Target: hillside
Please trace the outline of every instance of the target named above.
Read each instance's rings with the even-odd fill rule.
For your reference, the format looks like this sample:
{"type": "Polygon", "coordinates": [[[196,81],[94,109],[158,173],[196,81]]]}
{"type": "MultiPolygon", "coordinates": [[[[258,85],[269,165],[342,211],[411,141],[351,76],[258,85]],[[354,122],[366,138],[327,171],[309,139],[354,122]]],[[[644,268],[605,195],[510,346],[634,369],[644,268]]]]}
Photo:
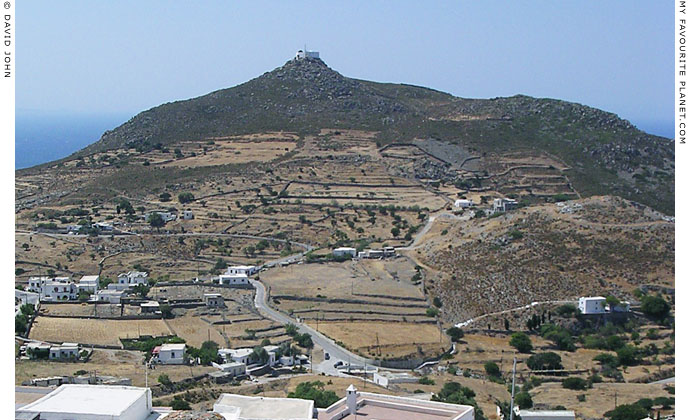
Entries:
{"type": "Polygon", "coordinates": [[[379,147],[389,144],[404,144],[416,139],[425,141],[431,139],[460,147],[472,160],[453,169],[462,171],[454,180],[459,183],[490,171],[493,157],[517,152],[529,155],[548,153],[567,167],[567,184],[583,196],[612,194],[643,203],[667,214],[674,214],[674,149],[670,140],[644,133],[614,114],[582,105],[551,99],[539,99],[521,95],[505,98],[481,99],[464,99],[430,89],[408,85],[379,83],[348,78],[331,69],[320,59],[289,60],[285,65],[238,86],[213,92],[197,98],[164,104],[141,113],[119,127],[104,133],[100,140],[76,154],[72,158],[117,149],[133,149],[141,153],[187,141],[199,141],[274,131],[294,132],[301,138],[319,133],[322,128],[365,130],[376,133],[372,139],[379,147]]]}
{"type": "Polygon", "coordinates": [[[480,314],[519,307],[536,301],[575,299],[580,296],[613,294],[621,298],[633,300],[632,291],[644,285],[674,287],[674,223],[654,210],[619,198],[606,196],[531,207],[489,219],[456,220],[441,219],[435,223],[427,238],[415,252],[419,260],[431,270],[426,285],[431,294],[441,296],[446,321],[458,322],[480,314]]]}

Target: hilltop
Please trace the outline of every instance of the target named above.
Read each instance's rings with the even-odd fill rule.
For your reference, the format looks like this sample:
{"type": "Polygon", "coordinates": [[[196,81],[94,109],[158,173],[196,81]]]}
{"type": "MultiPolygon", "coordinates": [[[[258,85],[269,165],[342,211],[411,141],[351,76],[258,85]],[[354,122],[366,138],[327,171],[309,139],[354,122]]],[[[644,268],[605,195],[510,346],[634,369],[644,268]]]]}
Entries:
{"type": "Polygon", "coordinates": [[[362,130],[375,134],[368,138],[379,147],[421,141],[436,141],[456,148],[464,158],[451,168],[462,172],[451,181],[485,185],[471,179],[480,178],[495,169],[495,159],[518,152],[524,157],[547,154],[563,165],[568,184],[582,196],[612,194],[646,204],[667,214],[674,214],[674,149],[670,140],[644,133],[614,114],[578,104],[552,99],[541,99],[520,95],[504,98],[482,99],[464,99],[431,89],[403,84],[380,83],[349,78],[330,68],[320,59],[289,60],[282,66],[238,86],[213,92],[197,98],[164,104],[142,112],[120,126],[104,133],[100,140],[61,162],[109,151],[132,150],[142,154],[192,141],[202,142],[257,133],[288,131],[302,139],[318,134],[321,129],[362,130]]]}

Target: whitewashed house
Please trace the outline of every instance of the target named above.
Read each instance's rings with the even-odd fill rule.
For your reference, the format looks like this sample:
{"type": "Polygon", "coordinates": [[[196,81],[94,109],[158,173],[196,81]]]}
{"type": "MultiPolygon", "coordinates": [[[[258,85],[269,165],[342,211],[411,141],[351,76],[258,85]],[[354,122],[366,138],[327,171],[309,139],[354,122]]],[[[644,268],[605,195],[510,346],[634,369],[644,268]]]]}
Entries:
{"type": "Polygon", "coordinates": [[[224,299],[222,295],[218,293],[207,293],[209,294],[204,294],[204,301],[207,307],[223,307],[225,306],[224,299]]]}
{"type": "Polygon", "coordinates": [[[103,303],[116,304],[121,304],[122,299],[125,295],[125,290],[113,290],[109,289],[107,290],[100,290],[96,292],[96,294],[91,296],[91,300],[103,303]]]}
{"type": "Polygon", "coordinates": [[[78,359],[79,355],[79,345],[76,343],[64,343],[60,345],[54,345],[50,347],[49,354],[49,360],[61,360],[78,359]]]}
{"type": "Polygon", "coordinates": [[[516,200],[508,198],[496,198],[493,202],[493,212],[504,212],[516,209],[518,204],[516,200]]]}
{"type": "Polygon", "coordinates": [[[35,401],[16,409],[15,414],[15,419],[66,420],[144,420],[160,416],[153,414],[152,403],[152,395],[150,389],[145,388],[111,385],[64,384],[35,401]]]}
{"type": "Polygon", "coordinates": [[[518,415],[524,420],[576,420],[575,411],[565,410],[522,410],[518,408],[514,411],[518,415]]]}
{"type": "Polygon", "coordinates": [[[29,280],[29,285],[28,290],[32,292],[38,293],[41,301],[53,301],[72,300],[77,298],[78,292],[77,286],[67,277],[58,277],[54,278],[42,277],[31,277],[29,280]]]}
{"type": "Polygon", "coordinates": [[[473,206],[474,206],[474,204],[472,200],[464,199],[458,199],[454,202],[454,206],[460,208],[469,208],[473,206]]]}
{"type": "Polygon", "coordinates": [[[248,285],[249,281],[247,275],[243,274],[221,274],[219,277],[219,284],[224,285],[248,285]]]}
{"type": "Polygon", "coordinates": [[[177,219],[177,214],[171,212],[155,211],[146,215],[145,218],[146,222],[149,222],[150,217],[154,214],[156,214],[160,215],[162,220],[166,223],[173,221],[177,219]]]}
{"type": "Polygon", "coordinates": [[[246,375],[246,363],[234,362],[235,361],[227,363],[219,364],[212,362],[212,365],[223,372],[230,373],[232,377],[234,377],[246,375]]]}
{"type": "Polygon", "coordinates": [[[315,51],[309,51],[305,49],[306,50],[301,49],[297,51],[295,58],[297,60],[305,59],[306,58],[319,59],[319,52],[315,51]]]}
{"type": "Polygon", "coordinates": [[[157,356],[157,361],[162,364],[183,364],[185,356],[186,346],[184,343],[176,344],[167,343],[155,348],[153,354],[157,356]]]}
{"type": "Polygon", "coordinates": [[[373,379],[376,384],[387,388],[391,385],[395,384],[406,383],[419,383],[419,378],[410,374],[405,372],[395,373],[387,371],[378,371],[373,374],[373,379]]]}
{"type": "Polygon", "coordinates": [[[257,267],[252,265],[252,266],[239,265],[237,266],[232,266],[228,267],[225,273],[226,274],[228,275],[239,274],[247,276],[251,276],[257,272],[257,267]]]}
{"type": "Polygon", "coordinates": [[[600,314],[606,312],[606,298],[599,296],[597,297],[583,297],[579,298],[578,305],[579,311],[583,314],[600,314]]]}
{"type": "Polygon", "coordinates": [[[356,256],[357,252],[355,248],[347,247],[338,247],[340,248],[335,248],[332,253],[334,257],[344,257],[348,255],[354,258],[356,256]]]}
{"type": "Polygon", "coordinates": [[[79,292],[95,293],[98,287],[99,281],[99,275],[88,275],[83,277],[78,281],[77,287],[79,292]]]}
{"type": "Polygon", "coordinates": [[[246,365],[250,364],[251,360],[251,356],[254,350],[250,348],[241,348],[239,349],[219,349],[218,353],[223,359],[226,363],[230,361],[242,363],[246,365]]]}
{"type": "Polygon", "coordinates": [[[160,312],[160,306],[159,302],[155,301],[147,301],[149,302],[144,302],[140,304],[140,307],[141,313],[155,313],[160,312]]]}
{"type": "Polygon", "coordinates": [[[194,215],[192,211],[190,210],[185,210],[183,213],[183,219],[186,220],[190,220],[194,219],[194,215]]]}
{"type": "Polygon", "coordinates": [[[148,272],[128,271],[130,272],[119,274],[117,283],[112,283],[108,285],[108,289],[113,290],[125,290],[136,286],[140,284],[147,286],[148,284],[148,272]]]}
{"type": "Polygon", "coordinates": [[[28,304],[34,306],[34,309],[38,305],[39,301],[39,294],[37,293],[20,290],[15,289],[15,317],[20,313],[20,309],[22,305],[28,304]]]}

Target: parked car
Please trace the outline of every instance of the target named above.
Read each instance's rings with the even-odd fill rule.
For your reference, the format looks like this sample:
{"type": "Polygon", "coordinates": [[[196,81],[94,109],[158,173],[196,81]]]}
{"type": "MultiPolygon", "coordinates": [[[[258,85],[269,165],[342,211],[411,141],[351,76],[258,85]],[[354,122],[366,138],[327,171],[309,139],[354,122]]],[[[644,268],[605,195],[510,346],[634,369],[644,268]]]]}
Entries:
{"type": "Polygon", "coordinates": [[[337,368],[344,365],[343,361],[339,361],[335,363],[334,366],[336,368],[337,368]]]}
{"type": "Polygon", "coordinates": [[[324,355],[325,360],[329,360],[330,359],[330,355],[327,351],[324,355]]]}

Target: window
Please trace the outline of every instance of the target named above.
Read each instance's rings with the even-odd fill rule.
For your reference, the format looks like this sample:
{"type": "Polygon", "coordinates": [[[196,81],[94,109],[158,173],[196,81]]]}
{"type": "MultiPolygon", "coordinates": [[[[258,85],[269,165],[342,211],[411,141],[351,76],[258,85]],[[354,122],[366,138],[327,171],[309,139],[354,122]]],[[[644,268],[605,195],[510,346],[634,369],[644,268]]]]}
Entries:
{"type": "Polygon", "coordinates": [[[171,358],[175,358],[175,353],[173,352],[171,352],[171,358]]]}

